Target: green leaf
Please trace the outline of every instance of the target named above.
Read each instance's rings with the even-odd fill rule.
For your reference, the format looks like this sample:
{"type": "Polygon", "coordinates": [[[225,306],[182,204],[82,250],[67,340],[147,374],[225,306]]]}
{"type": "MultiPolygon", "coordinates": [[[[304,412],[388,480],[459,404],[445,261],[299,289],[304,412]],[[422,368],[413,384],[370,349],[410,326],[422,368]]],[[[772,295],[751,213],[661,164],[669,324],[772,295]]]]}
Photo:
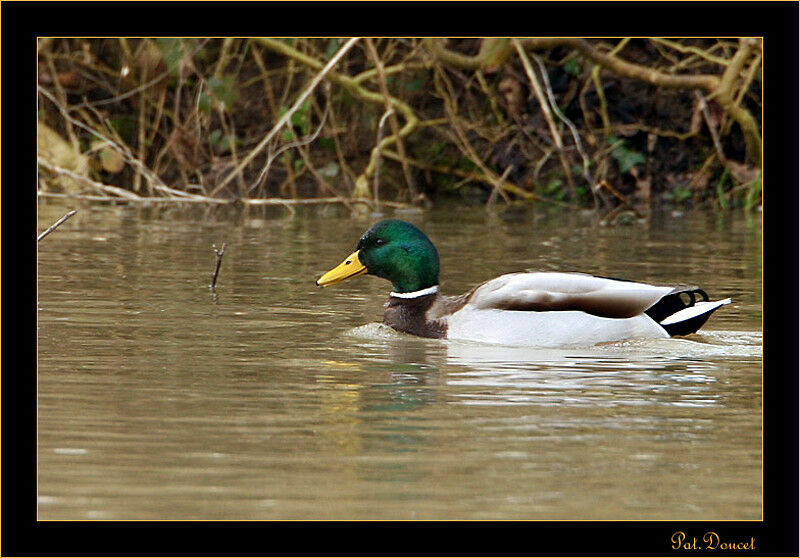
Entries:
{"type": "Polygon", "coordinates": [[[116,131],[125,141],[130,143],[133,142],[136,136],[138,125],[136,120],[129,116],[121,116],[116,118],[112,118],[110,122],[112,126],[116,131]]]}
{"type": "Polygon", "coordinates": [[[565,63],[563,67],[566,72],[576,76],[579,75],[581,69],[577,59],[576,58],[572,58],[565,63]]]}
{"type": "Polygon", "coordinates": [[[323,137],[319,138],[317,142],[320,147],[333,151],[335,151],[335,143],[333,139],[329,137],[323,137]]]}
{"type": "Polygon", "coordinates": [[[405,87],[408,92],[412,92],[420,90],[424,85],[426,81],[423,77],[419,77],[408,81],[405,85],[405,87]]]}
{"type": "Polygon", "coordinates": [[[198,109],[200,112],[209,113],[211,110],[211,100],[207,93],[204,90],[200,95],[198,101],[198,109]]]}
{"type": "Polygon", "coordinates": [[[325,53],[324,57],[326,61],[333,57],[333,56],[339,49],[343,43],[343,39],[339,38],[331,38],[328,42],[325,53]]]}
{"type": "Polygon", "coordinates": [[[646,162],[646,157],[642,154],[638,152],[632,151],[627,147],[625,140],[621,140],[613,136],[609,136],[607,140],[610,145],[616,145],[616,147],[612,150],[611,155],[619,164],[621,172],[624,173],[628,172],[632,167],[646,162]]]}
{"type": "Polygon", "coordinates": [[[724,185],[730,173],[728,169],[729,168],[725,168],[718,182],[717,183],[716,190],[718,202],[722,209],[727,209],[728,205],[727,201],[725,197],[724,185]]]}
{"type": "Polygon", "coordinates": [[[309,98],[292,114],[291,119],[292,124],[300,130],[301,135],[305,136],[309,133],[310,127],[309,111],[310,107],[311,99],[309,98]]]}
{"type": "Polygon", "coordinates": [[[234,79],[232,76],[225,76],[221,78],[213,77],[209,78],[208,83],[209,88],[217,99],[227,108],[232,107],[239,98],[239,92],[234,79]]]}
{"type": "Polygon", "coordinates": [[[559,178],[554,178],[548,182],[545,188],[545,192],[548,194],[552,194],[559,190],[562,186],[562,182],[559,178]]]}
{"type": "Polygon", "coordinates": [[[179,64],[183,56],[182,40],[179,38],[160,38],[156,40],[157,46],[161,52],[163,59],[167,65],[168,71],[173,77],[177,76],[179,64]]]}
{"type": "Polygon", "coordinates": [[[692,194],[690,189],[683,186],[677,186],[670,192],[665,192],[663,195],[664,199],[678,203],[680,203],[688,199],[692,194]]]}
{"type": "Polygon", "coordinates": [[[750,183],[745,202],[745,207],[748,213],[752,210],[755,205],[758,196],[761,192],[762,188],[762,174],[760,170],[758,176],[758,177],[750,183]]]}

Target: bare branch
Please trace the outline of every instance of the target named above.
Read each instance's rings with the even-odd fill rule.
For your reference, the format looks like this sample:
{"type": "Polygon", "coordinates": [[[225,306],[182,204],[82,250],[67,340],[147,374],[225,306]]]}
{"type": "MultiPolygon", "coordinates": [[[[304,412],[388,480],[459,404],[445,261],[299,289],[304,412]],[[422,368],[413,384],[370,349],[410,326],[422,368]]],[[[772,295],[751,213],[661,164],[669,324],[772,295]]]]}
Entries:
{"type": "Polygon", "coordinates": [[[37,237],[37,243],[47,236],[62,224],[70,218],[77,213],[77,210],[71,210],[57,221],[51,226],[37,237]]]}
{"type": "Polygon", "coordinates": [[[238,166],[224,179],[219,183],[218,188],[222,188],[232,181],[235,176],[242,172],[245,167],[252,161],[255,156],[263,150],[272,139],[290,120],[293,114],[298,110],[313,91],[331,70],[341,59],[355,44],[360,39],[356,38],[350,38],[329,61],[315,77],[307,87],[305,91],[300,95],[292,106],[249,154],[244,157],[238,166]]]}

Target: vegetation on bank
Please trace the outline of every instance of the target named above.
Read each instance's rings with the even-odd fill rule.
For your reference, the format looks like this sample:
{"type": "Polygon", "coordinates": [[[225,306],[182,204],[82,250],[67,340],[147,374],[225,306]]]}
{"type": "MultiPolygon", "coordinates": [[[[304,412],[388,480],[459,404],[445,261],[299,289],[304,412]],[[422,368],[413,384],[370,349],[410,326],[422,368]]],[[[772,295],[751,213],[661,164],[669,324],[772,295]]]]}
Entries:
{"type": "Polygon", "coordinates": [[[38,154],[40,195],[111,199],[263,204],[339,203],[352,207],[377,204],[426,205],[448,197],[489,205],[520,200],[593,208],[610,217],[625,210],[641,216],[656,204],[756,207],[761,199],[761,83],[762,47],[760,39],[670,39],[486,38],[482,39],[326,38],[116,39],[40,38],[38,62],[38,154]]]}

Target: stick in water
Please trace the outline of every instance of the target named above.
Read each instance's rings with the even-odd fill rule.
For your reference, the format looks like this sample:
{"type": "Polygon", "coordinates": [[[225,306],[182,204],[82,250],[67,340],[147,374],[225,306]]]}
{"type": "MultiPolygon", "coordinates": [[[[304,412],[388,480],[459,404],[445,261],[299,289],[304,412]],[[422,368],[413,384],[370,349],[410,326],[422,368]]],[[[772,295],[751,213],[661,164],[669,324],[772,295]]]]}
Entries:
{"type": "Polygon", "coordinates": [[[216,245],[212,245],[212,249],[216,254],[216,264],[212,279],[210,286],[211,290],[215,289],[216,284],[221,264],[222,258],[224,254],[227,243],[223,243],[221,249],[217,249],[216,245]]]}
{"type": "Polygon", "coordinates": [[[72,210],[65,215],[50,227],[37,237],[37,242],[40,241],[71,217],[78,211],[76,210],[72,210]]]}

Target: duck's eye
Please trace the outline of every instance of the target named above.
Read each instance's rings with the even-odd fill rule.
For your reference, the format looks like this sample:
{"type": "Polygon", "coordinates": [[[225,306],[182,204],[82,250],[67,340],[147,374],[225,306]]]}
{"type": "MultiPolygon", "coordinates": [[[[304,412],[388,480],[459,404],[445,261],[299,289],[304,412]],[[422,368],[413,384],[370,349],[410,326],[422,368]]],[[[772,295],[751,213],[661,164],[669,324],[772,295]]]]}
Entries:
{"type": "Polygon", "coordinates": [[[380,238],[376,240],[375,243],[377,246],[381,246],[385,244],[387,242],[383,239],[380,239],[380,238]]]}

